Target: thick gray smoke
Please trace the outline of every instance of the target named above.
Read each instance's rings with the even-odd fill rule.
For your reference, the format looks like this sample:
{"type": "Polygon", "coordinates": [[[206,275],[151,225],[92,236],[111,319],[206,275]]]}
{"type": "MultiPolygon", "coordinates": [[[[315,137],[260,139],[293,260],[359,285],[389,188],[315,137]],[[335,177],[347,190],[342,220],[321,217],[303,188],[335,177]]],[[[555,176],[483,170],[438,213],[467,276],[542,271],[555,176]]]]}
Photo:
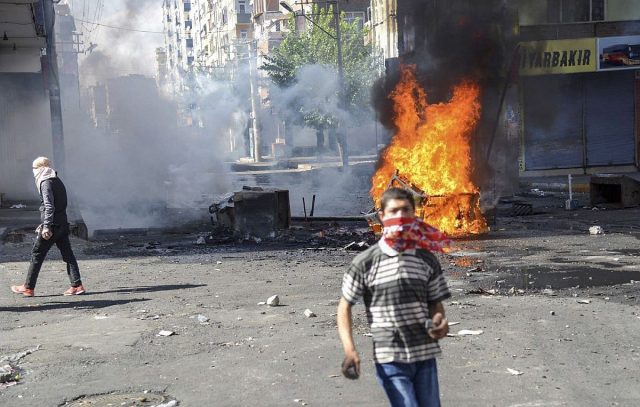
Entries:
{"type": "Polygon", "coordinates": [[[155,49],[163,45],[162,26],[162,0],[111,0],[105,1],[83,0],[76,0],[73,5],[72,13],[75,18],[85,21],[76,23],[84,33],[83,40],[86,48],[91,42],[97,46],[92,52],[80,57],[81,80],[83,84],[90,85],[115,77],[128,74],[142,74],[148,76],[154,76],[156,67],[155,62],[155,49]],[[121,29],[115,29],[107,26],[118,27],[121,29]]]}
{"type": "MultiPolygon", "coordinates": [[[[359,158],[360,161],[368,161],[351,169],[341,170],[334,168],[315,170],[304,174],[274,175],[270,179],[272,185],[289,188],[293,215],[303,215],[302,197],[305,197],[309,212],[313,193],[317,195],[315,214],[320,216],[341,215],[356,215],[369,209],[372,205],[368,197],[370,178],[373,173],[377,145],[384,137],[385,130],[376,123],[373,111],[364,111],[353,113],[341,108],[338,99],[339,80],[335,71],[332,67],[320,65],[306,65],[299,70],[294,84],[285,88],[272,87],[270,91],[270,100],[274,110],[279,116],[287,121],[287,132],[293,133],[292,138],[296,146],[307,146],[309,151],[314,152],[317,146],[316,131],[305,126],[300,121],[300,112],[307,114],[315,112],[322,115],[331,116],[341,123],[339,130],[344,132],[348,140],[350,156],[361,157],[368,154],[369,158],[359,158]]],[[[331,139],[329,132],[325,130],[325,156],[320,159],[338,161],[338,154],[335,144],[331,139]]]]}
{"type": "MultiPolygon", "coordinates": [[[[192,92],[178,98],[159,90],[153,77],[155,73],[155,48],[163,43],[160,35],[101,27],[94,36],[97,48],[80,61],[80,77],[82,100],[78,109],[73,106],[73,89],[63,89],[67,159],[67,180],[89,229],[161,227],[188,222],[192,216],[205,221],[208,216],[206,209],[215,196],[229,189],[224,162],[228,157],[230,139],[237,138],[246,126],[243,95],[232,88],[205,77],[193,77],[192,92]]],[[[132,1],[119,0],[106,4],[104,24],[140,30],[162,31],[161,0],[132,1]]]]}
{"type": "Polygon", "coordinates": [[[76,117],[67,117],[67,172],[83,217],[90,229],[114,228],[161,227],[189,221],[188,213],[175,210],[189,210],[206,220],[206,209],[215,195],[225,192],[228,188],[223,162],[225,157],[224,135],[229,133],[229,115],[239,108],[232,94],[224,87],[211,86],[204,98],[229,101],[220,109],[211,107],[198,112],[206,126],[179,126],[178,107],[176,103],[161,96],[153,79],[137,75],[110,79],[105,85],[109,106],[109,115],[106,126],[95,126],[84,111],[79,111],[76,117]]]}

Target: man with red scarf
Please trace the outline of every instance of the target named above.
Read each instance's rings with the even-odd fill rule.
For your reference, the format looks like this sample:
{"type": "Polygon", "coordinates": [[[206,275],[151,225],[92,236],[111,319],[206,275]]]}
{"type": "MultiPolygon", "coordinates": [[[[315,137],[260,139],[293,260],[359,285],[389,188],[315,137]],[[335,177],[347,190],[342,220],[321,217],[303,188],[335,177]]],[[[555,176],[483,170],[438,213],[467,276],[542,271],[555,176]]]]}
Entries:
{"type": "Polygon", "coordinates": [[[442,250],[451,243],[445,235],[415,216],[415,203],[410,191],[398,188],[390,188],[382,195],[380,216],[384,225],[383,235],[378,243],[356,257],[343,277],[342,297],[338,306],[337,324],[345,355],[342,367],[343,374],[350,379],[358,379],[360,372],[360,359],[352,337],[352,306],[363,299],[373,340],[375,368],[378,380],[386,392],[392,407],[440,407],[440,402],[437,369],[435,358],[441,354],[437,341],[448,334],[448,325],[442,301],[451,297],[438,260],[431,252],[442,250]]]}

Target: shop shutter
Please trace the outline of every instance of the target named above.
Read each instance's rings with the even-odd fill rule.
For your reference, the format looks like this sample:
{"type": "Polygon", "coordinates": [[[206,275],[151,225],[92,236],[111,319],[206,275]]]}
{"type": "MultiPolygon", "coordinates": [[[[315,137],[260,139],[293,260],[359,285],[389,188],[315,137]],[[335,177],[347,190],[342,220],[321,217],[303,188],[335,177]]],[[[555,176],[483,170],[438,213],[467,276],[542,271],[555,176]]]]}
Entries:
{"type": "Polygon", "coordinates": [[[585,75],[586,109],[585,121],[587,148],[587,166],[605,166],[633,164],[635,159],[634,108],[634,71],[616,71],[614,72],[602,72],[585,75]]]}
{"type": "Polygon", "coordinates": [[[549,75],[523,78],[524,140],[525,170],[540,170],[560,168],[578,168],[583,166],[582,115],[582,86],[579,75],[549,75]]]}

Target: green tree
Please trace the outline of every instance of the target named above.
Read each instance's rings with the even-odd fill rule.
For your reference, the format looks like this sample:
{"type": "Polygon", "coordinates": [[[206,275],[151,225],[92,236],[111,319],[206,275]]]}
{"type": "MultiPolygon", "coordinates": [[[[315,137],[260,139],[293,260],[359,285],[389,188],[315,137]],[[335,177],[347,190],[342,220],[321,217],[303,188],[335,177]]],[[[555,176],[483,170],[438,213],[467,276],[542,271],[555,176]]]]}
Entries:
{"type": "MultiPolygon", "coordinates": [[[[308,22],[306,31],[296,31],[295,22],[296,17],[292,15],[288,23],[288,30],[279,47],[265,57],[265,62],[261,67],[277,86],[289,87],[297,83],[297,75],[301,68],[310,65],[320,65],[329,66],[338,71],[337,45],[335,23],[335,15],[332,7],[320,8],[316,6],[309,17],[314,23],[308,22]]],[[[339,18],[343,59],[344,86],[336,100],[342,100],[340,108],[350,113],[351,117],[357,120],[371,117],[370,90],[378,75],[379,56],[373,54],[371,47],[364,44],[369,32],[366,27],[361,27],[358,21],[348,22],[342,13],[339,18]]],[[[295,120],[299,123],[313,128],[321,134],[327,128],[331,133],[339,122],[335,114],[336,109],[328,110],[321,107],[315,108],[303,107],[295,102],[286,108],[295,114],[295,120]]]]}

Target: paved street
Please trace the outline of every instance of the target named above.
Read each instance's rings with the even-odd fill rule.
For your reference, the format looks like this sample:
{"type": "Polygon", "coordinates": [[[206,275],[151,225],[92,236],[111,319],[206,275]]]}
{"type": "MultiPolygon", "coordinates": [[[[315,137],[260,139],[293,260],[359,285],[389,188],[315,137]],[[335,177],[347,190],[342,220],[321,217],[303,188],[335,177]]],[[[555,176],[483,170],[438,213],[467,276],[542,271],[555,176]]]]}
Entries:
{"type": "MultiPolygon", "coordinates": [[[[21,282],[26,269],[30,242],[3,244],[0,257],[0,294],[1,358],[33,350],[14,363],[23,373],[18,385],[0,390],[1,406],[57,406],[83,396],[110,393],[156,392],[178,401],[183,406],[309,405],[386,406],[387,400],[375,380],[363,307],[356,306],[355,339],[365,362],[362,379],[352,382],[340,377],[341,348],[336,333],[335,315],[342,273],[354,254],[337,248],[311,249],[313,243],[257,243],[220,246],[196,245],[197,234],[129,237],[93,242],[73,240],[89,295],[68,298],[60,295],[68,285],[62,261],[46,262],[34,298],[20,298],[8,291],[9,284],[21,282]],[[280,306],[257,305],[276,293],[280,298],[280,306]],[[176,333],[166,337],[156,336],[162,329],[176,333]],[[318,317],[305,318],[304,310],[311,309],[318,317]]],[[[490,235],[457,243],[458,251],[441,257],[454,297],[445,303],[453,334],[463,329],[484,331],[481,335],[449,337],[442,341],[444,356],[439,362],[443,405],[456,406],[634,406],[640,403],[639,349],[640,337],[640,257],[637,250],[640,233],[639,210],[565,212],[548,208],[543,214],[517,218],[499,218],[490,235]],[[625,284],[588,288],[599,276],[620,273],[627,279],[625,284]],[[607,234],[590,237],[587,228],[597,220],[607,234]]]]}

